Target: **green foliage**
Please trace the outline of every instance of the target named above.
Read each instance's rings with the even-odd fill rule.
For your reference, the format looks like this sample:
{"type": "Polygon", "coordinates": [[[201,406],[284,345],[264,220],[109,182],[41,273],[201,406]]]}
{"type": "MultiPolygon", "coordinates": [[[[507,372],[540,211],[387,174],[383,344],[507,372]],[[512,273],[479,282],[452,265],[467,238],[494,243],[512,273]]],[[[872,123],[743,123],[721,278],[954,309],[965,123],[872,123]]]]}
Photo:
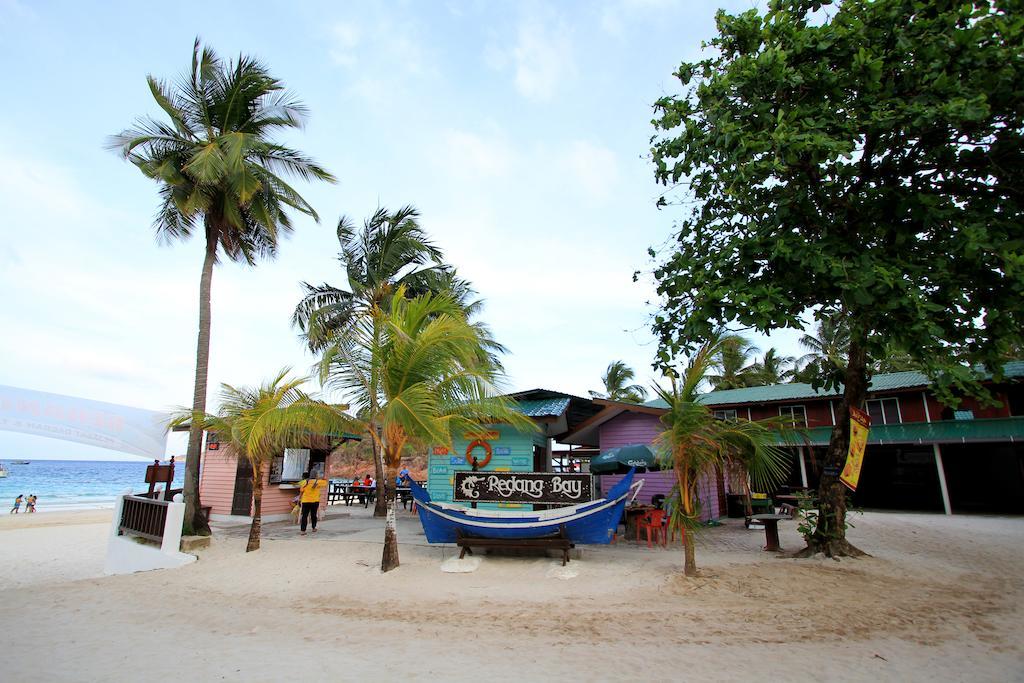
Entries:
{"type": "Polygon", "coordinates": [[[795,358],[787,356],[780,356],[773,346],[766,351],[761,361],[754,364],[753,369],[753,375],[755,379],[755,384],[759,386],[765,386],[783,383],[792,379],[795,371],[795,358]]]}
{"type": "Polygon", "coordinates": [[[592,397],[639,404],[643,402],[647,395],[646,389],[641,385],[628,383],[635,379],[635,371],[622,361],[613,361],[607,368],[601,379],[605,389],[604,393],[592,391],[588,392],[592,397]]]}
{"type": "Polygon", "coordinates": [[[201,49],[199,40],[194,41],[192,68],[173,85],[152,76],[147,78],[151,94],[170,122],[145,117],[138,119],[134,126],[111,138],[108,145],[136,165],[145,176],[158,182],[162,203],[153,226],[163,240],[187,239],[199,225],[228,258],[253,264],[257,257],[275,255],[280,236],[293,230],[287,208],[317,218],[316,212],[280,175],[334,182],[333,176],[309,158],[271,139],[272,134],[300,127],[307,110],[261,62],[245,55],[225,64],[209,46],[201,49]]]}
{"type": "Polygon", "coordinates": [[[382,207],[364,221],[362,229],[357,229],[350,217],[342,216],[337,227],[337,236],[340,247],[339,260],[345,271],[349,289],[343,289],[325,283],[321,285],[301,284],[304,294],[293,315],[293,324],[301,330],[311,350],[320,352],[329,345],[333,336],[349,324],[359,311],[378,306],[386,309],[394,292],[401,286],[409,297],[425,293],[451,292],[472,314],[479,311],[482,302],[473,299],[475,293],[468,282],[458,277],[452,267],[444,263],[442,251],[432,243],[419,223],[419,213],[414,206],[405,206],[394,212],[382,207]]]}
{"type": "MultiPolygon", "coordinates": [[[[831,539],[843,539],[847,529],[856,527],[844,514],[841,526],[833,527],[826,525],[824,531],[819,528],[819,520],[820,514],[814,496],[807,494],[799,494],[797,507],[798,531],[809,545],[814,536],[822,534],[831,539]]],[[[852,508],[847,508],[847,513],[863,514],[863,510],[852,508]]]]}
{"type": "Polygon", "coordinates": [[[948,389],[974,389],[972,365],[981,364],[999,380],[1006,351],[1024,335],[1024,106],[1023,13],[1015,0],[958,3],[903,0],[848,0],[836,8],[820,2],[775,0],[764,15],[753,9],[736,16],[720,12],[710,58],[682,65],[676,73],[685,93],[657,100],[652,149],[657,179],[670,187],[662,202],[680,198],[695,207],[681,219],[674,249],[663,255],[654,273],[664,303],[653,324],[660,339],[659,364],[667,367],[679,352],[689,350],[723,324],[735,321],[763,332],[782,327],[802,329],[807,310],[849,326],[866,347],[869,361],[894,352],[905,354],[948,389]]]}
{"type": "Polygon", "coordinates": [[[714,357],[714,367],[718,372],[714,374],[708,373],[705,377],[715,390],[734,389],[758,385],[757,366],[751,360],[758,349],[751,342],[739,335],[728,335],[721,337],[717,352],[714,357]]]}

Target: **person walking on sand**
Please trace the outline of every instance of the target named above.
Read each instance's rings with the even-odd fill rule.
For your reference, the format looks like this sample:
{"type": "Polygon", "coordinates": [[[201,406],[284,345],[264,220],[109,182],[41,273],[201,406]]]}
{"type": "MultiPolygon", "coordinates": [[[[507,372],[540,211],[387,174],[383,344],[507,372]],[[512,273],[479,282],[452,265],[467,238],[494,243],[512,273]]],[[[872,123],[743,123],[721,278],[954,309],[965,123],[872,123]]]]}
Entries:
{"type": "Polygon", "coordinates": [[[321,492],[327,485],[327,481],[317,477],[311,478],[309,472],[303,472],[303,480],[299,482],[301,509],[300,535],[306,535],[307,520],[311,519],[313,533],[317,532],[317,518],[320,500],[321,492]]]}
{"type": "Polygon", "coordinates": [[[20,507],[24,499],[24,494],[19,494],[21,495],[17,496],[13,506],[9,514],[18,514],[20,511],[20,507]]]}
{"type": "Polygon", "coordinates": [[[36,494],[31,494],[26,501],[26,513],[35,513],[36,509],[35,510],[37,498],[36,494]]]}

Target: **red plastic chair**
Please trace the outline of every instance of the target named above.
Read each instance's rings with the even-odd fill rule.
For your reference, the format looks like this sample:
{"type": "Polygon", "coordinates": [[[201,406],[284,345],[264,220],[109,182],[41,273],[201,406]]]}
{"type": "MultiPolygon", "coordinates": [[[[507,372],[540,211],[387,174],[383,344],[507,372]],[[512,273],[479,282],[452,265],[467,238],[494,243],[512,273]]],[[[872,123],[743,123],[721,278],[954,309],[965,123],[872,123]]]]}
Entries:
{"type": "Polygon", "coordinates": [[[665,510],[655,509],[649,511],[638,521],[637,528],[637,543],[640,543],[640,534],[642,530],[646,531],[648,548],[651,548],[651,532],[654,531],[654,543],[667,547],[667,536],[664,523],[665,521],[665,510]]]}

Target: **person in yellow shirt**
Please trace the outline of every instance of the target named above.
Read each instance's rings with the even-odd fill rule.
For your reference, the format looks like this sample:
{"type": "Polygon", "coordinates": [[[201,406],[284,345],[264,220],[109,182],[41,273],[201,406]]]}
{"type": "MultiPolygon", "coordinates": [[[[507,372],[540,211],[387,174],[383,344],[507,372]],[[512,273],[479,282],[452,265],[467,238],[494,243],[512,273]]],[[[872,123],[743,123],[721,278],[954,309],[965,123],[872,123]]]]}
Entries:
{"type": "Polygon", "coordinates": [[[322,490],[327,487],[327,480],[319,478],[311,478],[309,472],[303,472],[303,478],[299,483],[301,511],[300,535],[306,535],[307,520],[311,519],[312,531],[317,532],[317,518],[322,490]]]}

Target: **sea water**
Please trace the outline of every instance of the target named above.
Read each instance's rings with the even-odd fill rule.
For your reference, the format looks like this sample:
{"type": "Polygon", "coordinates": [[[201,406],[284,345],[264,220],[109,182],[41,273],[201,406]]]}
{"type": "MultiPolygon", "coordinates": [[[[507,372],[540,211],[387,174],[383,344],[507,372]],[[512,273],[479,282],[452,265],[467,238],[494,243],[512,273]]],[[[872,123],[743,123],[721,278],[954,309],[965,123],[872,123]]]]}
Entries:
{"type": "MultiPolygon", "coordinates": [[[[9,512],[17,495],[37,495],[37,512],[81,509],[112,508],[117,497],[127,489],[137,493],[148,491],[148,486],[145,482],[145,469],[153,461],[94,461],[34,460],[27,464],[14,464],[9,461],[2,461],[9,473],[8,477],[0,479],[0,505],[0,515],[9,512]]],[[[181,488],[183,484],[184,462],[176,463],[172,488],[181,488]]],[[[22,504],[21,513],[26,510],[22,504]]]]}

